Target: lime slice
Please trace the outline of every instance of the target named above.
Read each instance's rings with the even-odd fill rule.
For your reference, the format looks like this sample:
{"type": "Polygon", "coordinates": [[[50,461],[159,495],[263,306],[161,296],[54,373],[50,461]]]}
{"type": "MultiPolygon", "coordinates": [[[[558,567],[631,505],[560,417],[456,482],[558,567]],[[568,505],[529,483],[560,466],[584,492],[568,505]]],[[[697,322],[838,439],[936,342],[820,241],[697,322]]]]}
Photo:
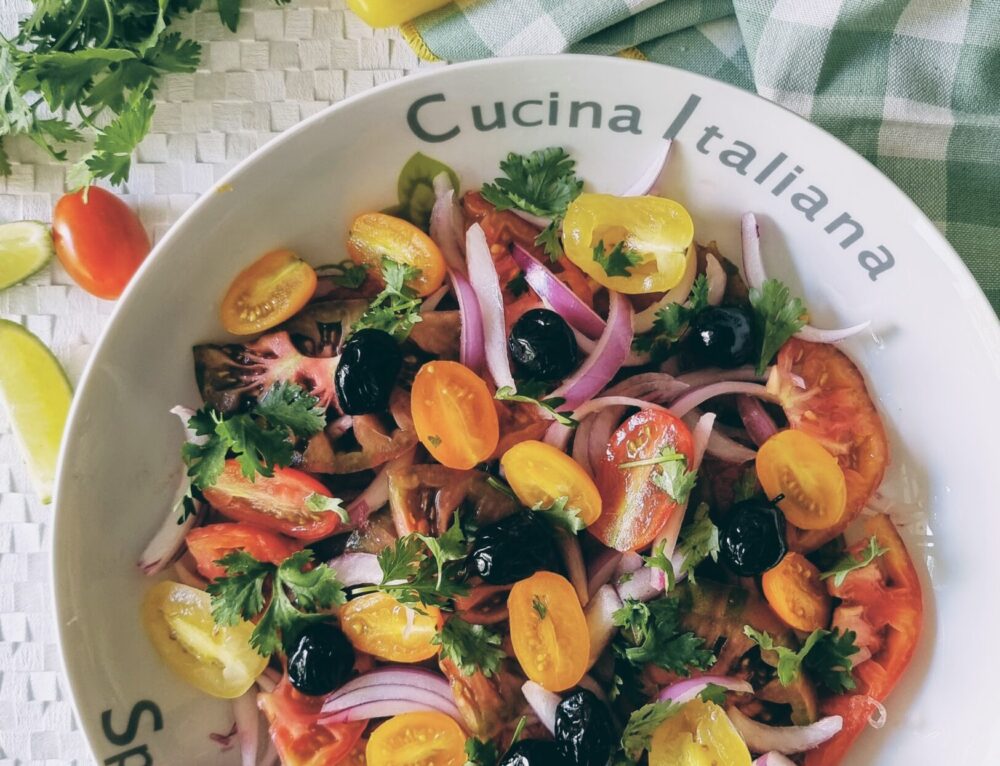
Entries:
{"type": "Polygon", "coordinates": [[[58,454],[72,395],[71,387],[59,362],[39,339],[19,324],[0,319],[0,401],[5,405],[16,437],[21,447],[38,494],[44,503],[50,502],[58,454]]]}
{"type": "Polygon", "coordinates": [[[54,251],[52,236],[47,225],[36,221],[21,221],[0,225],[0,291],[20,282],[38,271],[49,261],[54,251]]]}

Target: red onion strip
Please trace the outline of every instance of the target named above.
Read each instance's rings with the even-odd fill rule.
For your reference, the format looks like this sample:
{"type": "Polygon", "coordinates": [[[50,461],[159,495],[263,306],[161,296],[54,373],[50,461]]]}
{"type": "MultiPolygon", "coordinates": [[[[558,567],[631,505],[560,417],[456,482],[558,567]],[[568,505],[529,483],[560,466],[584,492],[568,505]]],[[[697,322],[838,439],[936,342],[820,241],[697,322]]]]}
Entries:
{"type": "Polygon", "coordinates": [[[870,319],[852,326],[838,329],[819,329],[807,324],[794,334],[794,337],[809,342],[830,344],[835,343],[857,334],[867,329],[872,324],[870,319]]]}
{"type": "Polygon", "coordinates": [[[183,499],[187,494],[189,484],[188,479],[184,476],[174,504],[171,505],[161,526],[143,551],[137,563],[140,570],[147,575],[155,575],[176,560],[181,553],[184,546],[186,534],[199,524],[204,515],[204,504],[200,501],[192,499],[196,512],[187,516],[182,524],[177,523],[183,512],[183,499]]]}
{"type": "Polygon", "coordinates": [[[507,353],[504,308],[498,277],[485,233],[479,224],[473,224],[466,232],[466,254],[469,270],[470,283],[477,297],[482,318],[486,363],[495,384],[499,388],[507,386],[515,387],[507,353]]]}
{"type": "MultiPolygon", "coordinates": [[[[320,718],[319,723],[341,723],[368,720],[375,718],[386,718],[410,712],[440,712],[451,717],[461,724],[465,721],[456,707],[448,705],[433,695],[428,695],[429,702],[421,700],[401,699],[394,696],[388,696],[355,705],[355,706],[320,718]]],[[[387,689],[381,692],[386,695],[393,695],[394,691],[387,689]]],[[[415,697],[421,690],[411,689],[415,697]]]]}
{"type": "Polygon", "coordinates": [[[476,294],[466,276],[457,270],[451,270],[449,274],[458,302],[461,320],[460,351],[460,362],[479,374],[484,365],[484,335],[482,314],[476,294]]]}
{"type": "Polygon", "coordinates": [[[778,430],[776,425],[759,400],[753,397],[741,395],[737,397],[737,409],[748,434],[755,444],[760,446],[778,430]]]}
{"type": "Polygon", "coordinates": [[[608,584],[600,587],[594,595],[585,610],[585,615],[590,641],[588,667],[592,667],[618,630],[614,623],[613,615],[623,604],[614,587],[608,584]]]}
{"type": "MultiPolygon", "coordinates": [[[[735,463],[744,463],[755,459],[756,455],[755,451],[721,433],[720,428],[714,428],[709,437],[706,449],[706,453],[726,462],[735,463]]],[[[688,426],[692,428],[696,425],[696,418],[702,414],[699,410],[694,409],[682,418],[688,426]]]]}
{"type": "Polygon", "coordinates": [[[608,548],[603,548],[600,552],[592,556],[588,573],[588,592],[591,600],[601,587],[608,583],[615,574],[622,556],[621,552],[608,548]]]}
{"type": "Polygon", "coordinates": [[[381,582],[383,574],[376,555],[368,553],[348,552],[332,560],[328,564],[342,585],[349,587],[361,584],[373,584],[381,582]]]}
{"type": "Polygon", "coordinates": [[[541,723],[553,734],[555,733],[555,723],[556,711],[561,699],[558,695],[529,680],[522,687],[522,693],[541,723]]]}
{"type": "Polygon", "coordinates": [[[360,689],[383,686],[410,686],[432,691],[444,700],[452,700],[451,688],[447,680],[442,676],[426,669],[408,666],[386,665],[370,671],[347,682],[326,697],[323,710],[327,711],[327,703],[332,703],[344,696],[360,689]]]}
{"type": "Polygon", "coordinates": [[[425,298],[423,300],[419,309],[421,315],[429,313],[435,310],[440,302],[447,294],[449,290],[449,286],[442,286],[425,298]]]}
{"type": "Polygon", "coordinates": [[[681,680],[660,691],[658,701],[672,701],[680,705],[693,699],[710,684],[721,687],[727,690],[748,694],[752,694],[754,690],[750,683],[740,679],[724,676],[707,675],[681,680]]]}
{"type": "Polygon", "coordinates": [[[807,726],[770,726],[753,720],[735,708],[731,708],[727,711],[734,725],[744,739],[749,749],[754,752],[776,751],[787,755],[803,752],[814,748],[827,741],[839,732],[843,726],[843,718],[838,715],[825,717],[807,726]]]}
{"type": "Polygon", "coordinates": [[[619,597],[623,601],[630,599],[646,602],[664,592],[666,579],[662,569],[652,567],[642,566],[633,573],[631,577],[615,586],[619,597]]]}
{"type": "Polygon", "coordinates": [[[257,755],[259,735],[260,714],[256,702],[257,693],[252,689],[239,697],[233,700],[233,709],[236,727],[240,745],[242,766],[257,766],[257,755]]]}
{"type": "Polygon", "coordinates": [[[705,271],[708,289],[707,303],[712,306],[716,306],[720,305],[723,299],[727,283],[727,276],[725,271],[717,259],[713,254],[709,253],[706,257],[706,271],[705,271]]]}
{"type": "Polygon", "coordinates": [[[462,236],[461,229],[455,226],[456,216],[460,218],[461,214],[457,207],[450,178],[447,173],[442,172],[434,178],[435,202],[432,208],[430,222],[430,236],[441,251],[450,271],[456,271],[463,274],[466,272],[466,264],[462,254],[462,236]]]}
{"type": "MultiPolygon", "coordinates": [[[[631,349],[629,354],[623,364],[624,367],[634,367],[647,365],[650,361],[652,355],[648,352],[637,352],[631,349]]],[[[586,337],[582,332],[572,328],[579,348],[579,349],[588,355],[592,353],[596,345],[596,341],[586,337]]]]}
{"type": "Polygon", "coordinates": [[[684,394],[671,404],[670,410],[676,417],[682,417],[709,399],[719,396],[731,394],[744,394],[756,396],[771,401],[777,401],[777,397],[764,386],[756,383],[738,382],[722,382],[701,387],[684,394]]]}
{"type": "Polygon", "coordinates": [[[524,272],[525,278],[529,285],[550,308],[560,314],[570,325],[578,330],[587,338],[596,339],[602,335],[606,324],[602,318],[551,271],[530,253],[519,245],[515,244],[512,255],[519,268],[524,272]]]}
{"type": "Polygon", "coordinates": [[[633,196],[641,196],[649,194],[656,194],[657,182],[668,160],[673,141],[668,139],[664,143],[650,165],[644,170],[642,174],[629,185],[618,196],[628,197],[633,196]]]}
{"type": "Polygon", "coordinates": [[[578,596],[581,606],[585,607],[589,600],[589,591],[587,583],[587,574],[581,549],[577,536],[565,530],[559,529],[556,537],[556,541],[561,553],[567,571],[568,577],[578,596]]]}
{"type": "Polygon", "coordinates": [[[385,506],[389,501],[388,472],[397,467],[404,467],[413,463],[415,450],[410,450],[405,453],[389,461],[379,469],[369,486],[357,497],[348,504],[346,509],[353,526],[357,526],[366,520],[369,515],[385,506]]]}
{"type": "Polygon", "coordinates": [[[761,756],[752,762],[751,766],[797,766],[794,762],[782,754],[775,751],[771,751],[761,756]]]}

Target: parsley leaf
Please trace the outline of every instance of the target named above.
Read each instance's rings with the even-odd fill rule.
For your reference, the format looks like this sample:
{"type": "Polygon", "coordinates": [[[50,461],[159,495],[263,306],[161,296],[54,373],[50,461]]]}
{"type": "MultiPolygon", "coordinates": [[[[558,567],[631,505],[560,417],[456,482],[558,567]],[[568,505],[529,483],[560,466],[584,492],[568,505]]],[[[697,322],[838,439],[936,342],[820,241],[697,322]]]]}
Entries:
{"type": "Polygon", "coordinates": [[[745,625],[744,634],[757,644],[763,652],[774,652],[777,657],[777,674],[781,685],[787,686],[794,682],[803,667],[835,694],[855,688],[855,683],[851,675],[853,664],[849,657],[859,651],[854,642],[856,636],[853,631],[846,631],[842,636],[838,630],[831,631],[820,629],[814,631],[807,637],[798,651],[776,644],[770,635],[745,625]]]}
{"type": "Polygon", "coordinates": [[[726,700],[726,688],[710,682],[707,686],[698,693],[698,697],[705,702],[711,702],[724,707],[726,700]]]}
{"type": "Polygon", "coordinates": [[[499,760],[500,756],[495,743],[491,740],[482,741],[474,737],[467,738],[465,747],[466,761],[464,766],[495,766],[499,760]]]}
{"type": "Polygon", "coordinates": [[[513,386],[501,386],[495,393],[495,399],[501,401],[511,401],[535,405],[551,414],[556,422],[573,429],[578,425],[578,421],[572,418],[572,413],[557,412],[557,408],[565,404],[565,399],[558,397],[554,397],[541,400],[524,394],[519,394],[513,386]]]}
{"type": "Polygon", "coordinates": [[[532,506],[532,511],[548,521],[555,527],[576,535],[586,526],[581,518],[579,509],[567,505],[569,500],[568,496],[561,496],[547,506],[542,501],[532,506]]]}
{"type": "Polygon", "coordinates": [[[752,465],[743,470],[741,474],[736,480],[733,485],[733,500],[735,504],[752,498],[759,494],[756,472],[752,465]]]}
{"type": "Polygon", "coordinates": [[[756,372],[761,375],[785,342],[796,332],[804,326],[806,310],[801,300],[797,298],[791,298],[788,288],[777,279],[767,279],[759,289],[755,288],[750,290],[749,298],[754,314],[756,335],[760,340],[760,354],[756,372]]]}
{"type": "Polygon", "coordinates": [[[346,602],[343,588],[332,569],[320,562],[307,571],[302,570],[312,562],[313,552],[304,550],[291,555],[279,565],[259,561],[244,551],[237,549],[216,562],[226,568],[226,575],[209,584],[207,590],[211,597],[213,619],[218,625],[231,626],[242,620],[259,619],[251,635],[250,645],[262,655],[269,656],[279,649],[283,643],[290,644],[308,623],[328,619],[328,614],[318,612],[346,602]],[[270,598],[265,608],[265,584],[270,585],[270,598]]]}
{"type": "Polygon", "coordinates": [[[438,561],[433,554],[429,555],[425,537],[416,533],[412,533],[398,539],[378,554],[378,560],[383,574],[382,583],[354,590],[356,594],[377,591],[385,592],[403,604],[420,604],[428,606],[448,606],[453,598],[468,593],[468,587],[461,576],[461,565],[454,560],[438,561]]]}
{"type": "Polygon", "coordinates": [[[604,270],[608,277],[626,277],[631,276],[630,268],[643,262],[642,255],[638,252],[625,247],[624,241],[620,241],[613,246],[610,252],[605,253],[605,244],[602,238],[593,249],[593,258],[604,270]]]}
{"type": "Polygon", "coordinates": [[[619,464],[619,468],[624,470],[634,468],[653,465],[659,465],[661,470],[652,472],[649,477],[650,481],[673,498],[677,504],[682,505],[686,502],[697,481],[697,472],[687,470],[687,457],[669,445],[661,449],[660,453],[654,457],[627,462],[619,464]]]}
{"type": "Polygon", "coordinates": [[[657,728],[665,721],[679,712],[682,706],[671,701],[650,702],[636,710],[631,714],[622,734],[621,745],[625,752],[626,756],[636,762],[642,757],[643,752],[649,749],[652,737],[657,728]]]}
{"type": "Polygon", "coordinates": [[[835,587],[842,586],[848,574],[856,570],[864,568],[881,556],[888,552],[887,548],[881,547],[876,536],[872,535],[869,540],[867,547],[860,552],[860,558],[856,559],[848,553],[829,570],[822,573],[820,579],[833,578],[835,587]]]}
{"type": "Polygon", "coordinates": [[[415,533],[425,544],[430,551],[436,563],[437,569],[437,585],[440,589],[443,579],[445,565],[450,562],[462,560],[467,556],[468,546],[460,522],[459,515],[456,511],[452,525],[439,537],[427,536],[415,533]]]}
{"type": "Polygon", "coordinates": [[[349,261],[342,262],[320,266],[316,268],[317,273],[328,278],[336,284],[340,286],[352,289],[357,289],[364,283],[367,277],[367,268],[349,261]]]}
{"type": "Polygon", "coordinates": [[[413,267],[395,262],[387,257],[383,257],[381,267],[385,288],[374,298],[365,312],[351,327],[354,332],[367,328],[379,329],[390,334],[398,341],[405,340],[416,323],[422,321],[419,311],[421,300],[415,291],[406,284],[420,276],[420,270],[413,267]]]}
{"type": "Polygon", "coordinates": [[[707,558],[711,557],[716,562],[720,548],[719,537],[719,530],[711,520],[709,513],[709,506],[705,503],[699,503],[692,518],[681,530],[679,537],[678,550],[683,556],[683,562],[680,567],[682,573],[687,573],[692,583],[696,583],[694,569],[707,558]]]}
{"type": "Polygon", "coordinates": [[[689,631],[682,631],[680,603],[674,598],[667,596],[645,603],[632,599],[626,599],[623,606],[613,614],[613,623],[622,630],[613,645],[614,653],[637,667],[650,663],[669,671],[686,676],[690,674],[691,669],[708,669],[716,660],[712,652],[704,648],[704,640],[689,631]]]}
{"type": "Polygon", "coordinates": [[[347,510],[342,506],[342,500],[314,492],[307,497],[305,503],[306,508],[312,512],[319,513],[329,511],[336,513],[344,525],[351,523],[347,510]]]}
{"type": "Polygon", "coordinates": [[[319,399],[306,393],[302,387],[286,381],[282,381],[273,385],[259,400],[254,409],[255,416],[266,418],[273,426],[284,426],[297,436],[306,438],[323,430],[326,424],[326,412],[318,403],[319,399]]]}
{"type": "Polygon", "coordinates": [[[498,670],[501,662],[507,655],[500,647],[502,638],[497,634],[492,632],[482,625],[468,623],[460,617],[452,616],[446,621],[438,634],[432,639],[432,643],[441,646],[441,654],[443,658],[451,660],[465,676],[472,675],[479,670],[488,679],[498,670]]]}
{"type": "Polygon", "coordinates": [[[679,341],[684,335],[694,317],[708,306],[708,284],[706,275],[699,275],[694,281],[688,301],[684,303],[671,303],[660,309],[655,313],[653,327],[650,333],[637,337],[633,344],[637,351],[648,351],[659,357],[665,356],[671,346],[679,341]]]}

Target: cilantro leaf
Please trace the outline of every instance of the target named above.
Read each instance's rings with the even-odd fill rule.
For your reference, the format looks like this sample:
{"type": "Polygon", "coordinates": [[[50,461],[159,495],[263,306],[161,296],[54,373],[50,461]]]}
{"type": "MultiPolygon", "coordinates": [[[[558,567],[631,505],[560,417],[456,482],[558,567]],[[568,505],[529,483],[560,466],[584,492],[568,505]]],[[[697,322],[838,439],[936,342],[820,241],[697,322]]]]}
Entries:
{"type": "Polygon", "coordinates": [[[468,623],[459,616],[452,616],[446,621],[438,634],[432,639],[432,643],[441,646],[441,655],[455,664],[464,675],[472,675],[479,670],[487,679],[497,671],[506,654],[500,647],[502,638],[482,625],[468,623]]]}
{"type": "Polygon", "coordinates": [[[313,492],[306,498],[305,505],[307,509],[315,513],[320,513],[329,511],[334,512],[345,525],[350,523],[350,518],[348,512],[344,507],[341,499],[324,495],[319,493],[313,492]]]}
{"type": "Polygon", "coordinates": [[[658,455],[654,457],[632,461],[619,464],[619,468],[623,470],[653,465],[660,466],[659,471],[652,472],[649,477],[650,481],[669,495],[679,505],[683,505],[687,500],[697,481],[697,471],[687,471],[687,459],[685,455],[676,451],[673,447],[668,445],[661,449],[658,455]]]}
{"type": "Polygon", "coordinates": [[[643,752],[649,749],[652,737],[657,728],[665,721],[678,713],[682,706],[671,701],[659,701],[646,704],[633,712],[625,726],[621,738],[621,745],[625,752],[626,756],[636,762],[642,757],[643,752]]]}
{"type": "Polygon", "coordinates": [[[742,502],[752,498],[759,494],[758,483],[756,472],[752,465],[743,470],[741,474],[736,480],[733,485],[733,499],[734,503],[742,502]]]}
{"type": "Polygon", "coordinates": [[[838,630],[832,631],[817,629],[807,637],[798,651],[776,644],[770,635],[746,625],[743,632],[759,646],[762,652],[773,652],[777,658],[776,671],[781,684],[787,686],[794,682],[804,666],[821,683],[836,694],[855,688],[855,683],[851,675],[853,664],[849,657],[859,651],[854,643],[855,635],[853,631],[847,631],[841,636],[838,630]]]}
{"type": "Polygon", "coordinates": [[[579,509],[568,505],[569,500],[568,496],[561,496],[548,505],[541,501],[532,507],[532,511],[548,521],[555,527],[575,535],[585,528],[585,524],[581,518],[579,509]]]}
{"type": "Polygon", "coordinates": [[[399,341],[405,340],[416,323],[422,321],[419,311],[421,300],[415,291],[406,284],[419,277],[420,270],[407,265],[398,263],[387,257],[383,257],[381,267],[385,287],[371,302],[367,310],[352,326],[353,333],[369,327],[387,332],[399,341]]]}
{"type": "Polygon", "coordinates": [[[535,244],[543,248],[550,261],[555,263],[562,256],[563,250],[560,235],[561,219],[551,221],[536,237],[535,244]]]}
{"type": "Polygon", "coordinates": [[[841,587],[849,574],[856,570],[864,568],[881,556],[888,552],[887,548],[881,547],[876,536],[872,535],[869,540],[867,547],[860,552],[860,558],[856,559],[848,553],[829,570],[822,573],[819,579],[833,578],[835,587],[841,587]]]}
{"type": "Polygon", "coordinates": [[[631,599],[626,599],[623,606],[613,614],[613,623],[623,630],[613,643],[614,653],[636,667],[650,663],[669,671],[686,676],[690,674],[691,669],[706,669],[716,661],[712,652],[704,648],[704,640],[691,632],[682,630],[680,604],[677,599],[665,596],[646,603],[631,599]]]}
{"type": "Polygon", "coordinates": [[[136,90],[115,119],[103,129],[98,131],[93,150],[83,158],[71,170],[69,177],[71,185],[78,187],[89,185],[99,178],[107,178],[113,185],[127,181],[131,166],[132,155],[151,127],[154,105],[151,93],[136,90]]]}
{"type": "Polygon", "coordinates": [[[806,310],[801,300],[797,298],[791,298],[789,290],[783,283],[776,279],[767,279],[760,288],[750,289],[749,299],[754,313],[755,332],[760,340],[760,354],[756,372],[761,375],[785,342],[804,326],[806,310]]]}
{"type": "Polygon", "coordinates": [[[336,263],[322,266],[316,268],[317,273],[330,279],[336,284],[351,289],[357,289],[366,281],[368,272],[366,268],[350,261],[336,263]]]}
{"type": "Polygon", "coordinates": [[[698,693],[698,697],[705,702],[711,702],[724,708],[726,700],[726,688],[710,682],[707,686],[698,693]]]}
{"type": "Polygon", "coordinates": [[[378,554],[378,559],[383,575],[381,583],[356,589],[355,593],[382,591],[403,604],[420,604],[428,606],[448,606],[454,597],[466,594],[468,590],[459,562],[440,551],[448,561],[440,561],[432,555],[424,537],[415,532],[398,539],[378,554]]]}
{"type": "Polygon", "coordinates": [[[459,514],[456,512],[453,522],[443,535],[438,537],[428,536],[415,533],[418,538],[423,541],[432,554],[437,566],[437,587],[441,587],[444,574],[444,566],[450,562],[463,560],[466,556],[468,551],[468,546],[460,523],[459,514]]]}
{"type": "Polygon", "coordinates": [[[254,409],[255,415],[267,419],[273,426],[284,426],[297,436],[307,438],[323,430],[326,425],[326,414],[324,408],[320,407],[318,398],[310,395],[300,386],[286,381],[282,381],[273,385],[260,399],[254,409]]]}
{"type": "Polygon", "coordinates": [[[711,520],[709,513],[709,506],[705,503],[699,503],[692,518],[681,530],[679,537],[678,550],[683,556],[683,562],[680,567],[681,573],[687,573],[692,583],[696,583],[694,572],[695,568],[707,558],[711,557],[716,562],[720,548],[719,537],[719,530],[711,520]]]}
{"type": "Polygon", "coordinates": [[[654,316],[653,329],[648,333],[636,338],[633,344],[637,351],[648,351],[659,357],[664,357],[670,350],[685,334],[691,321],[708,306],[708,288],[707,277],[703,274],[696,277],[687,303],[671,303],[658,310],[654,316]]]}
{"type": "Polygon", "coordinates": [[[469,737],[466,741],[465,749],[466,759],[464,766],[496,766],[499,760],[500,756],[495,743],[491,740],[482,741],[474,737],[469,737]]]}
{"type": "Polygon", "coordinates": [[[639,252],[626,248],[624,241],[619,241],[606,254],[604,241],[602,238],[593,249],[593,258],[604,270],[608,277],[626,277],[631,276],[630,268],[642,263],[643,258],[639,252]]]}
{"type": "Polygon", "coordinates": [[[513,386],[501,386],[495,393],[495,399],[501,401],[511,401],[535,405],[551,414],[556,422],[573,429],[578,425],[578,421],[573,418],[571,413],[560,412],[556,409],[565,403],[565,399],[558,397],[554,397],[541,400],[516,391],[513,386]]]}
{"type": "MultiPolygon", "coordinates": [[[[642,558],[646,567],[659,569],[664,572],[667,582],[666,592],[672,591],[675,584],[675,574],[673,564],[670,558],[665,555],[666,540],[660,543],[659,547],[654,549],[650,556],[643,555],[642,558]]],[[[629,579],[631,579],[632,573],[624,573],[629,575],[629,579]]]]}

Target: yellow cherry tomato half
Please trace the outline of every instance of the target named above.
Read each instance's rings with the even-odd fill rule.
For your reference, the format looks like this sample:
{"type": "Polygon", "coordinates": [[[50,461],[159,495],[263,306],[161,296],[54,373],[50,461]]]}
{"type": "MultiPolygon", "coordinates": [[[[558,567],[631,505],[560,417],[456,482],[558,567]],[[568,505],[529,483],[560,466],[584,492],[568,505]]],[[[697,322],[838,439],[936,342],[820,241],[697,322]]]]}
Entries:
{"type": "Polygon", "coordinates": [[[341,630],[355,648],[383,660],[408,663],[420,662],[434,656],[440,648],[431,642],[436,637],[440,618],[440,610],[433,606],[420,606],[423,614],[384,593],[378,592],[358,597],[347,603],[340,611],[341,630]]]}
{"type": "Polygon", "coordinates": [[[411,408],[414,425],[419,440],[436,460],[449,468],[470,469],[490,456],[495,450],[499,440],[499,422],[493,398],[484,381],[468,368],[458,362],[444,361],[432,361],[423,365],[415,377],[411,394],[411,408]]]}
{"type": "Polygon", "coordinates": [[[440,250],[427,234],[409,222],[383,213],[365,213],[355,219],[350,228],[346,248],[351,259],[356,263],[366,267],[371,275],[380,279],[383,258],[418,269],[421,274],[406,284],[421,296],[426,296],[440,288],[446,275],[446,265],[440,250]]]}
{"type": "Polygon", "coordinates": [[[837,460],[814,438],[800,430],[788,429],[772,435],[757,451],[756,470],[760,483],[768,497],[785,496],[777,503],[787,520],[797,528],[810,530],[825,529],[836,525],[845,512],[847,495],[845,475],[837,460]]]}
{"type": "Polygon", "coordinates": [[[570,260],[598,283],[620,292],[634,294],[666,291],[678,284],[683,277],[687,263],[687,251],[693,239],[693,221],[685,208],[672,200],[654,196],[630,197],[583,193],[570,203],[563,221],[563,240],[565,251],[570,260]],[[613,255],[614,247],[620,243],[622,248],[613,255]],[[595,248],[600,248],[601,255],[595,255],[595,248]]]}
{"type": "Polygon", "coordinates": [[[254,625],[244,620],[233,626],[217,626],[212,617],[210,596],[204,591],[182,584],[165,581],[154,586],[147,592],[142,609],[142,620],[153,646],[166,664],[187,682],[209,695],[227,699],[239,697],[248,690],[267,665],[268,660],[250,647],[250,638],[254,625]]]}
{"type": "Polygon", "coordinates": [[[566,508],[576,510],[582,522],[586,525],[593,523],[601,515],[601,495],[594,482],[586,471],[571,457],[555,447],[537,440],[527,440],[512,447],[502,456],[501,465],[508,482],[520,501],[529,508],[539,505],[546,507],[563,497],[567,498],[566,508]]]}
{"type": "Polygon", "coordinates": [[[465,751],[466,737],[458,722],[441,712],[415,712],[398,715],[381,724],[371,733],[366,749],[367,766],[461,766],[466,762],[465,751]]]}
{"type": "Polygon", "coordinates": [[[831,611],[831,599],[824,584],[821,580],[819,569],[801,554],[790,552],[777,565],[762,575],[762,589],[769,605],[779,618],[796,630],[809,631],[828,627],[831,611]]]}
{"type": "Polygon", "coordinates": [[[238,335],[254,335],[271,328],[285,321],[298,312],[314,294],[317,284],[317,276],[313,268],[290,250],[276,250],[263,256],[240,273],[234,280],[222,301],[220,312],[221,323],[228,332],[238,335]]]}
{"type": "Polygon", "coordinates": [[[751,757],[747,746],[722,707],[714,703],[695,699],[687,703],[675,714],[662,723],[655,731],[651,740],[649,762],[650,766],[751,766],[751,757]]]}
{"type": "Polygon", "coordinates": [[[515,584],[508,597],[508,605],[511,637],[516,657],[528,678],[550,691],[561,691],[576,685],[587,671],[590,643],[586,620],[575,590],[566,578],[548,571],[541,571],[515,584]]]}

